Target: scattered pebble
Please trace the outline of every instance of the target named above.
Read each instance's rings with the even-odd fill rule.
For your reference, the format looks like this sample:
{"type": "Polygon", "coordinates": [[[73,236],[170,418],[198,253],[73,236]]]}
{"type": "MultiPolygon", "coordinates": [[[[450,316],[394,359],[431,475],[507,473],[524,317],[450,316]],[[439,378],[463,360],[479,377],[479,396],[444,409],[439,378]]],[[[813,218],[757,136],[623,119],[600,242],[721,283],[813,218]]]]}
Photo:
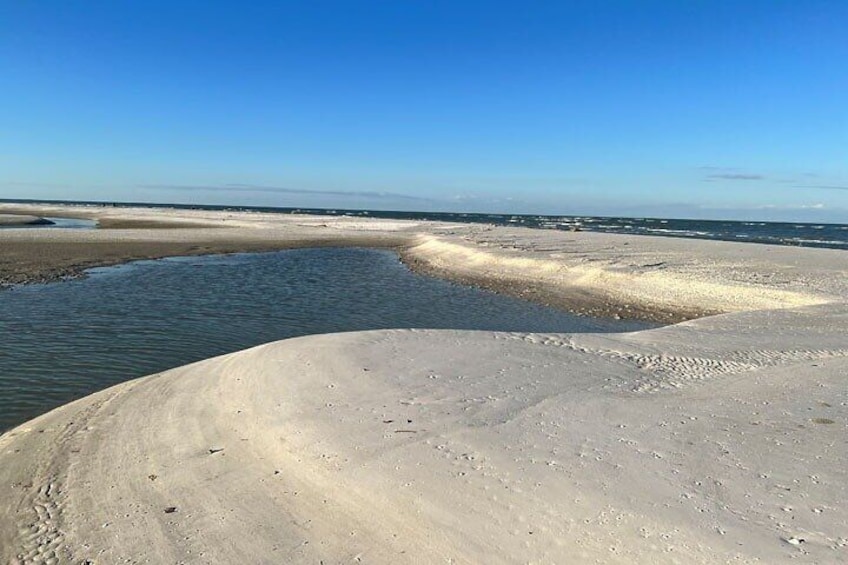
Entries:
{"type": "Polygon", "coordinates": [[[827,418],[814,418],[811,420],[813,423],[820,424],[834,424],[835,422],[834,420],[827,418]]]}

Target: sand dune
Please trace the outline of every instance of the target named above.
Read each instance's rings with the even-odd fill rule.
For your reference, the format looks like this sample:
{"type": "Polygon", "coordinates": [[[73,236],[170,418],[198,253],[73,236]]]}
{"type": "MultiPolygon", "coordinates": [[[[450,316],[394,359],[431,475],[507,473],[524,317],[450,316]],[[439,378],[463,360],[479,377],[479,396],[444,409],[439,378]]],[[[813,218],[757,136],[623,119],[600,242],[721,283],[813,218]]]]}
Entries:
{"type": "Polygon", "coordinates": [[[848,386],[848,349],[845,263],[842,252],[640,238],[421,225],[406,234],[414,261],[446,275],[500,282],[502,288],[514,293],[522,281],[545,296],[564,296],[581,284],[587,294],[636,306],[726,313],[637,333],[556,335],[397,330],[313,336],[269,344],[119,385],[48,413],[0,436],[0,560],[16,563],[437,563],[844,563],[848,558],[848,386]]]}

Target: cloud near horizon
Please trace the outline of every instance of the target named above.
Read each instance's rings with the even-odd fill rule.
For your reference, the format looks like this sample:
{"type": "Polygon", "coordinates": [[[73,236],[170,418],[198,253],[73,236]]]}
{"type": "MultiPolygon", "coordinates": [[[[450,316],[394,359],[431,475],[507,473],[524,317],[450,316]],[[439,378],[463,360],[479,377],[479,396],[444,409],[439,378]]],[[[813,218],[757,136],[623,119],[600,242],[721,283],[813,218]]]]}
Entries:
{"type": "Polygon", "coordinates": [[[824,189],[825,190],[848,190],[848,186],[832,185],[797,185],[796,188],[824,189]]]}
{"type": "Polygon", "coordinates": [[[732,180],[753,181],[764,180],[767,178],[763,175],[757,174],[733,173],[719,173],[715,174],[707,175],[707,180],[732,180]]]}
{"type": "Polygon", "coordinates": [[[138,188],[157,190],[225,192],[255,193],[259,192],[266,193],[332,196],[400,200],[432,202],[433,199],[397,193],[373,191],[350,191],[316,190],[258,185],[242,184],[208,185],[180,185],[158,184],[137,185],[138,188]]]}

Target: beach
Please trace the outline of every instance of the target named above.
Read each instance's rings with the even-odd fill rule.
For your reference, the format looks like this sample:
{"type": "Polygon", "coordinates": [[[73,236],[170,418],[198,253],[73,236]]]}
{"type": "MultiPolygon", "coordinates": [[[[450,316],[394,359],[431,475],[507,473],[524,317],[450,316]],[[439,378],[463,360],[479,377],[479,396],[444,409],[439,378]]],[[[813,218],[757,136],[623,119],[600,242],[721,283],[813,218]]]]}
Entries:
{"type": "Polygon", "coordinates": [[[588,314],[672,323],[658,329],[616,334],[542,334],[400,329],[312,336],[279,341],[120,384],[47,413],[0,436],[0,561],[15,563],[341,563],[844,563],[848,557],[848,338],[848,264],[842,251],[709,241],[401,220],[130,208],[0,205],[0,214],[96,219],[100,229],[68,231],[32,228],[0,231],[0,282],[7,285],[80,276],[85,268],[142,258],[322,246],[364,246],[396,249],[411,269],[588,314]]]}

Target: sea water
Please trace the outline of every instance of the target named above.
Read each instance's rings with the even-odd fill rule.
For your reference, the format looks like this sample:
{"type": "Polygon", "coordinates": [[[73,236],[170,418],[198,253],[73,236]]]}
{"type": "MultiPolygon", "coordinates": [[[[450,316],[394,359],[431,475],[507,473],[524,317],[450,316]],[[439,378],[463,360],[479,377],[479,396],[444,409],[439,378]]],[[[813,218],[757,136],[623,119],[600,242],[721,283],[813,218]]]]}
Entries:
{"type": "Polygon", "coordinates": [[[411,273],[392,251],[334,248],[294,250],[271,253],[172,258],[90,270],[88,278],[48,284],[23,286],[0,292],[0,430],[6,429],[67,402],[123,381],[275,340],[311,334],[390,328],[441,328],[504,331],[547,332],[602,332],[639,330],[653,325],[639,322],[585,318],[502,295],[411,273]]]}

